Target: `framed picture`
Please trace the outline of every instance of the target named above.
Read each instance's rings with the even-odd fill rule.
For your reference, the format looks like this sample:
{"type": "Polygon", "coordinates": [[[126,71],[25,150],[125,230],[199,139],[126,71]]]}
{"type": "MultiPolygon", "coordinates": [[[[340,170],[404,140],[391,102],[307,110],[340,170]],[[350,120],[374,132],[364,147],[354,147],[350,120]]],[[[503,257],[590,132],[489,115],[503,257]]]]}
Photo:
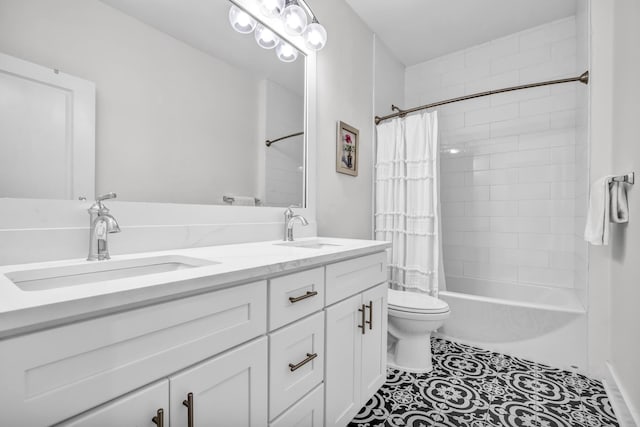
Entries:
{"type": "Polygon", "coordinates": [[[336,153],[336,171],[342,173],[354,176],[358,176],[358,155],[359,131],[355,128],[341,121],[338,123],[336,153]]]}

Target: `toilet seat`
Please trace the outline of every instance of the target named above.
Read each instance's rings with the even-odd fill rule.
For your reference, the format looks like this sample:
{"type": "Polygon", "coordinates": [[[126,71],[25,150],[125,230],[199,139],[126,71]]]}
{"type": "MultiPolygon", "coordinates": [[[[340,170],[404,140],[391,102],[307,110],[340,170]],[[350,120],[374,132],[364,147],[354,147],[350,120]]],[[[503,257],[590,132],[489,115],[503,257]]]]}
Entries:
{"type": "Polygon", "coordinates": [[[401,313],[410,313],[427,315],[428,314],[442,314],[449,313],[450,309],[446,302],[425,294],[388,289],[388,307],[389,311],[401,313]]]}
{"type": "Polygon", "coordinates": [[[442,312],[436,312],[438,313],[431,312],[409,311],[398,310],[388,307],[388,316],[404,319],[420,321],[434,321],[445,320],[449,318],[450,314],[449,310],[442,312]]]}

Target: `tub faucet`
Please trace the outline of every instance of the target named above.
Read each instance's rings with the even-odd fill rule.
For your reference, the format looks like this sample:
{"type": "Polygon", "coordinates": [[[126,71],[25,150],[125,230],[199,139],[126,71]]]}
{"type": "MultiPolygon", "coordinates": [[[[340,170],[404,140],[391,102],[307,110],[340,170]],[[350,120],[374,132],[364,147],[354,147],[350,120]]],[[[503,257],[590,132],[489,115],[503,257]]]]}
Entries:
{"type": "Polygon", "coordinates": [[[89,252],[87,260],[91,261],[100,260],[106,260],[110,259],[107,236],[111,233],[117,233],[121,231],[117,221],[109,212],[109,210],[102,202],[108,199],[116,198],[116,193],[109,193],[97,197],[96,201],[88,210],[90,217],[90,233],[89,252]]]}
{"type": "Polygon", "coordinates": [[[299,221],[303,226],[307,226],[309,224],[307,220],[304,216],[300,215],[295,215],[291,208],[296,206],[292,205],[287,208],[284,213],[284,236],[283,240],[288,241],[293,241],[293,226],[296,221],[299,221]]]}

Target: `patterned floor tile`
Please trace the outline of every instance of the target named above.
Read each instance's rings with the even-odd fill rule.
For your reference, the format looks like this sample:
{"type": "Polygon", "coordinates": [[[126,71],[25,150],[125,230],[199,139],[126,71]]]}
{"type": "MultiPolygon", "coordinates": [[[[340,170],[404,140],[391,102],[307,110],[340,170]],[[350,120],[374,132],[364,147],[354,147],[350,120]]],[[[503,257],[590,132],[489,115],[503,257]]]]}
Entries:
{"type": "Polygon", "coordinates": [[[387,372],[387,381],[351,422],[351,427],[396,426],[429,427],[463,426],[474,427],[614,427],[619,425],[601,382],[573,372],[560,370],[546,365],[437,338],[432,338],[432,346],[434,370],[427,374],[412,374],[389,368],[387,372]]]}

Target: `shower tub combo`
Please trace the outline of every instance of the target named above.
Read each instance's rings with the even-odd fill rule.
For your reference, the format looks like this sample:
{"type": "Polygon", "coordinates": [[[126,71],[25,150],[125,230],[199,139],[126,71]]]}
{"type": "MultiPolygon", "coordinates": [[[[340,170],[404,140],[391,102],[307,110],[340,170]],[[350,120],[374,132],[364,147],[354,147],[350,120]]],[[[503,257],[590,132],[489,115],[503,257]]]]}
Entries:
{"type": "Polygon", "coordinates": [[[439,331],[441,335],[456,341],[487,349],[549,364],[556,367],[586,369],[587,322],[586,311],[581,303],[575,290],[529,285],[493,282],[476,279],[447,277],[446,290],[439,292],[439,298],[447,302],[451,310],[450,318],[439,331]]]}

